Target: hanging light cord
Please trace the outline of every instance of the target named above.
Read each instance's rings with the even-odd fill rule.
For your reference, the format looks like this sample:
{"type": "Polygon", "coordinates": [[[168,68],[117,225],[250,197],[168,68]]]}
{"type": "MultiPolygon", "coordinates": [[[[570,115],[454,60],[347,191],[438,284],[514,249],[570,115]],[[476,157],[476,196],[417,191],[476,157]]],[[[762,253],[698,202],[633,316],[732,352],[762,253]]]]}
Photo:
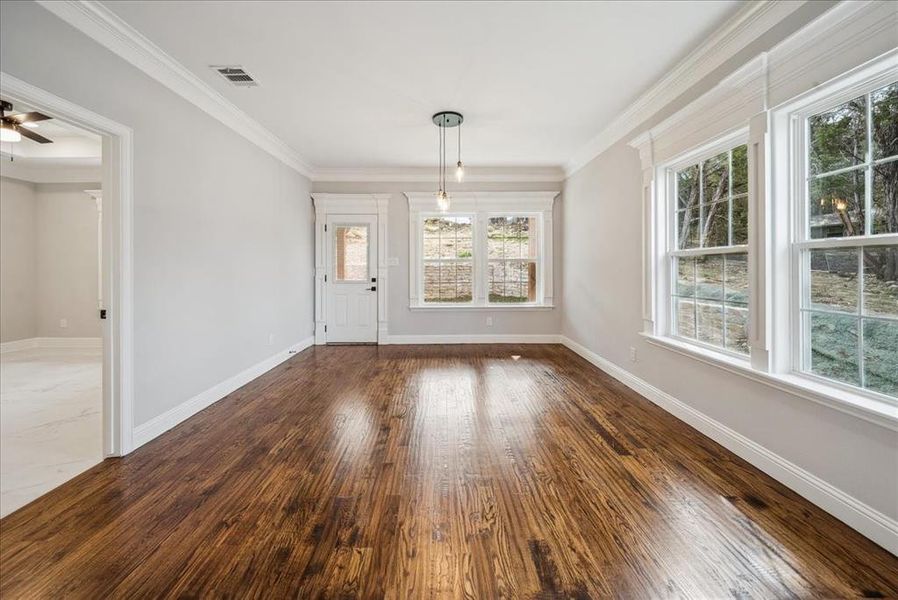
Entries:
{"type": "Polygon", "coordinates": [[[460,165],[461,161],[461,123],[457,124],[458,130],[458,141],[457,146],[458,152],[458,156],[457,160],[460,165]]]}

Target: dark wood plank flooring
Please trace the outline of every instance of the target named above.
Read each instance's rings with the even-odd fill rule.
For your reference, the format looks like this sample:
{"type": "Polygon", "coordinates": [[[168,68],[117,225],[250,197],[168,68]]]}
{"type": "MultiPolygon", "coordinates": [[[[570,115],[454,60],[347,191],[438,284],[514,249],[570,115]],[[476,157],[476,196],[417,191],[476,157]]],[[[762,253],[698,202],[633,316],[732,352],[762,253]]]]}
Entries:
{"type": "Polygon", "coordinates": [[[898,559],[562,347],[551,345],[320,347],[307,350],[125,458],[108,460],[0,521],[0,596],[5,598],[301,597],[518,598],[669,598],[898,597],[898,559]]]}

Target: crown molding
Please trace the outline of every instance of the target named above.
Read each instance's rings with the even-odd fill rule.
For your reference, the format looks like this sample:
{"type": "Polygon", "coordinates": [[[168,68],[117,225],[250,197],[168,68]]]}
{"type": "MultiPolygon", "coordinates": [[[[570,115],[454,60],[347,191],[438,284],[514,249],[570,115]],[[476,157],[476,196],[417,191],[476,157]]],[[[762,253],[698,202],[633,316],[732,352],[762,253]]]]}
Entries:
{"type": "Polygon", "coordinates": [[[36,0],[41,6],[139,69],[276,158],[305,176],[310,177],[312,168],[295,150],[243,111],[107,8],[98,2],[87,0],[36,0]]]}
{"type": "Polygon", "coordinates": [[[761,2],[750,2],[705,41],[638,98],[613,121],[576,153],[564,166],[566,177],[571,175],[699,82],[754,40],[805,4],[806,0],[785,1],[765,0],[761,2]]]}
{"type": "MultiPolygon", "coordinates": [[[[437,176],[435,167],[418,167],[352,168],[335,167],[331,168],[313,168],[310,179],[317,182],[393,182],[410,183],[435,181],[437,176]]],[[[565,179],[565,173],[561,167],[465,167],[465,182],[492,183],[533,182],[540,183],[559,183],[565,179]]]]}

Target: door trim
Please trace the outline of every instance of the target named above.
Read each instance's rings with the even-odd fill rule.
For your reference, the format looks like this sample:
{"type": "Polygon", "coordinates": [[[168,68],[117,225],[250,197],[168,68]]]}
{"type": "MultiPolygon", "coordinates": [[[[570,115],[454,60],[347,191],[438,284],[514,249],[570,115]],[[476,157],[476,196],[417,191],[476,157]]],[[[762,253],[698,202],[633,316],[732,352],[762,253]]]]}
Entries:
{"type": "Polygon", "coordinates": [[[377,321],[377,344],[387,343],[388,337],[388,318],[387,293],[389,281],[388,274],[388,207],[391,194],[351,194],[311,193],[315,211],[315,345],[322,345],[326,343],[326,287],[325,277],[327,270],[327,237],[324,230],[329,215],[377,214],[377,321]]]}
{"type": "Polygon", "coordinates": [[[0,86],[6,99],[33,106],[45,113],[98,134],[102,136],[103,237],[102,278],[104,308],[108,310],[108,318],[103,325],[103,369],[102,382],[103,404],[103,457],[126,455],[134,449],[133,434],[133,242],[133,132],[130,128],[4,72],[0,74],[0,86]]]}

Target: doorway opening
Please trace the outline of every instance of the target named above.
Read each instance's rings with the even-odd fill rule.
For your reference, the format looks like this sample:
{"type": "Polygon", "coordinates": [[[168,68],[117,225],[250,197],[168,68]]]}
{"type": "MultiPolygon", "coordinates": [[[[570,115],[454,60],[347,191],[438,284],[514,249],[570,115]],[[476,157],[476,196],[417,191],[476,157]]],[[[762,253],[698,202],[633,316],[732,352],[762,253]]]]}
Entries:
{"type": "Polygon", "coordinates": [[[131,184],[131,130],[4,73],[0,85],[5,114],[22,123],[6,122],[4,142],[0,143],[0,225],[0,259],[2,263],[0,339],[0,517],[7,515],[108,457],[124,455],[132,449],[131,392],[131,184]]]}

